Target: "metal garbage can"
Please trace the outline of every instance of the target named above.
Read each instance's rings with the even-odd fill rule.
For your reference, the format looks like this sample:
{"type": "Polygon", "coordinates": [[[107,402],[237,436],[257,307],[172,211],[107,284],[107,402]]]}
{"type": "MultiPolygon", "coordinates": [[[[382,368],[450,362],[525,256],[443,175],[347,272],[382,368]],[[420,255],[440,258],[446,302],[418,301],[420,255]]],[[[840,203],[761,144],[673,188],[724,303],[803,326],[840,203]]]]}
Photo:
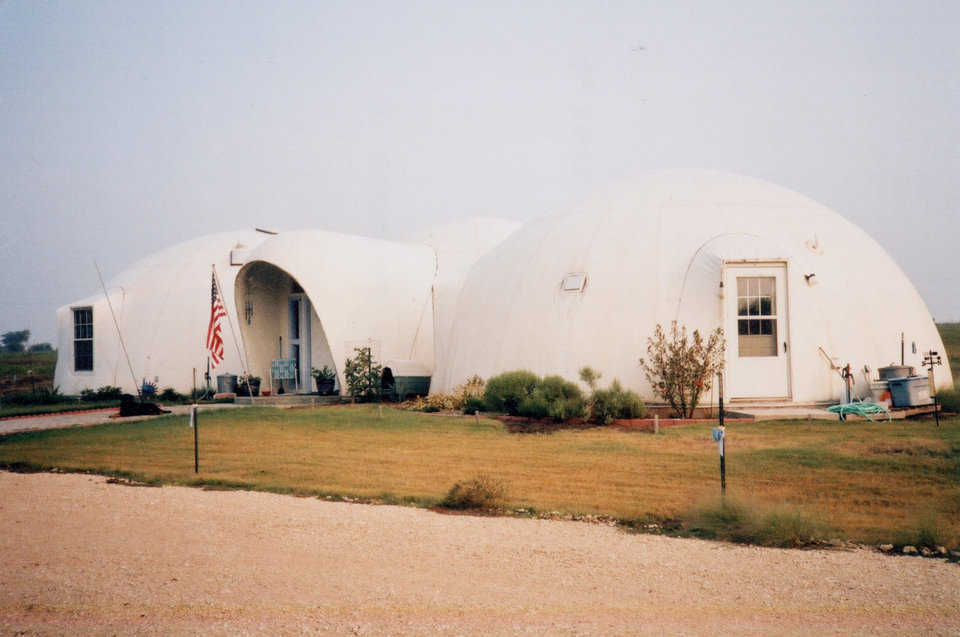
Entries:
{"type": "Polygon", "coordinates": [[[237,375],[229,374],[222,374],[217,376],[217,393],[236,393],[237,379],[237,375]]]}

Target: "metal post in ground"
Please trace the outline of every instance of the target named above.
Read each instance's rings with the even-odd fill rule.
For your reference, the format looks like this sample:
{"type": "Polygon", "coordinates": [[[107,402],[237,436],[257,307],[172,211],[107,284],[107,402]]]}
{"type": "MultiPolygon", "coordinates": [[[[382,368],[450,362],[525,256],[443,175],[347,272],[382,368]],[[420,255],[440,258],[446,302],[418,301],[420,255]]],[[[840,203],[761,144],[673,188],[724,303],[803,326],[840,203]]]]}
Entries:
{"type": "Polygon", "coordinates": [[[198,473],[199,467],[198,444],[198,406],[195,404],[191,406],[190,415],[190,424],[194,432],[194,451],[195,473],[198,473]]]}
{"type": "Polygon", "coordinates": [[[725,494],[725,427],[724,422],[723,385],[723,376],[721,371],[718,375],[718,391],[719,401],[718,405],[719,423],[719,428],[721,432],[720,447],[720,461],[721,483],[721,491],[725,494]]]}

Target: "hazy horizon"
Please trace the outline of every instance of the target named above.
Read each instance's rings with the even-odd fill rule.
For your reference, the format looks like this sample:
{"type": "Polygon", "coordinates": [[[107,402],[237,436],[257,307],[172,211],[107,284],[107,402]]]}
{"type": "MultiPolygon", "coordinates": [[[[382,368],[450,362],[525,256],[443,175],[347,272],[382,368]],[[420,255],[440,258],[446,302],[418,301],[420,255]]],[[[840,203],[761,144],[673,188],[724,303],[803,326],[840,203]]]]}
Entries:
{"type": "Polygon", "coordinates": [[[960,275],[951,262],[958,233],[960,146],[960,48],[956,43],[960,4],[951,2],[735,3],[558,3],[534,5],[356,2],[32,2],[0,1],[0,203],[4,231],[0,236],[0,333],[30,328],[33,341],[56,342],[56,308],[98,291],[94,259],[108,279],[147,254],[208,233],[239,228],[318,228],[390,239],[465,216],[493,216],[523,221],[564,211],[610,182],[653,171],[690,168],[722,170],[769,180],[824,204],[868,232],[908,274],[938,322],[960,321],[960,275]]]}

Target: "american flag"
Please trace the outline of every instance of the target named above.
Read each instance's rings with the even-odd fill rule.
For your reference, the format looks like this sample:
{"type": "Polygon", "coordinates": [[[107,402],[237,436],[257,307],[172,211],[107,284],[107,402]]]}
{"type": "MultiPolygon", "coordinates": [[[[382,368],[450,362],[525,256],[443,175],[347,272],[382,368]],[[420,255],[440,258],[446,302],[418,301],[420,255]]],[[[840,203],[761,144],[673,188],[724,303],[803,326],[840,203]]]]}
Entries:
{"type": "Polygon", "coordinates": [[[206,348],[209,350],[211,358],[211,368],[215,368],[223,359],[224,355],[224,348],[221,329],[221,319],[226,317],[226,311],[219,293],[215,275],[212,275],[211,294],[211,311],[206,342],[206,348]]]}

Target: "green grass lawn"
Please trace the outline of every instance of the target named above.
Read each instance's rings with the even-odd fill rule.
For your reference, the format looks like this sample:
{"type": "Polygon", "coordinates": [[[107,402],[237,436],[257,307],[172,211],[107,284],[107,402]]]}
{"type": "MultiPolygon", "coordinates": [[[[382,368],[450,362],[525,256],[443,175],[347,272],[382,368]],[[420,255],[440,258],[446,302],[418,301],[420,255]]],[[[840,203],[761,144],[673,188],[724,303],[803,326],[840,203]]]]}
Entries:
{"type": "MultiPolygon", "coordinates": [[[[386,410],[381,420],[374,406],[359,405],[291,410],[256,408],[203,412],[200,425],[200,474],[193,474],[193,434],[184,416],[82,428],[23,433],[0,438],[0,464],[9,468],[81,470],[159,483],[243,488],[310,495],[336,495],[429,505],[439,502],[454,483],[484,473],[506,483],[508,507],[658,521],[684,519],[719,492],[718,455],[707,424],[668,428],[658,436],[606,428],[528,435],[508,433],[499,421],[386,410]]],[[[893,541],[924,520],[938,524],[945,542],[956,545],[960,537],[960,419],[951,418],[938,430],[931,420],[843,423],[828,421],[798,421],[732,425],[728,428],[727,495],[760,510],[776,506],[805,513],[829,528],[823,532],[861,541],[893,541]]]]}
{"type": "Polygon", "coordinates": [[[946,357],[949,361],[953,376],[955,385],[960,388],[960,323],[942,323],[937,325],[946,350],[946,357]]]}

